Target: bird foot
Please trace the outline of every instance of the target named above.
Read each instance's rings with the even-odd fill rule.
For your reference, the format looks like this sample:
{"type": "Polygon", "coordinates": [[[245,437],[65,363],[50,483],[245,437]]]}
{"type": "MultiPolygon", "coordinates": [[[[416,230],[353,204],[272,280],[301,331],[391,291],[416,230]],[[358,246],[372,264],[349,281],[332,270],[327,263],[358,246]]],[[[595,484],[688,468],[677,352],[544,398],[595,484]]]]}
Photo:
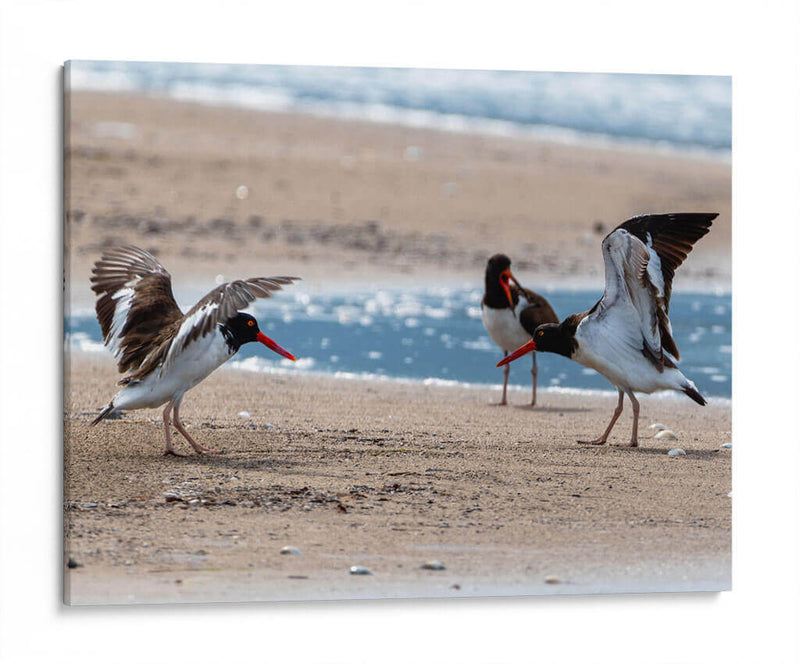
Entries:
{"type": "Polygon", "coordinates": [[[613,446],[618,447],[629,447],[634,448],[639,446],[637,440],[633,440],[627,443],[614,443],[613,446]]]}
{"type": "Polygon", "coordinates": [[[507,401],[502,401],[500,402],[495,402],[488,405],[492,406],[505,406],[507,405],[507,401]]]}
{"type": "Polygon", "coordinates": [[[163,456],[171,456],[184,457],[188,456],[187,454],[183,453],[171,448],[168,448],[163,452],[163,456]]]}
{"type": "Polygon", "coordinates": [[[592,440],[588,441],[578,440],[577,442],[582,445],[592,445],[597,446],[606,444],[606,439],[602,438],[592,440]]]}

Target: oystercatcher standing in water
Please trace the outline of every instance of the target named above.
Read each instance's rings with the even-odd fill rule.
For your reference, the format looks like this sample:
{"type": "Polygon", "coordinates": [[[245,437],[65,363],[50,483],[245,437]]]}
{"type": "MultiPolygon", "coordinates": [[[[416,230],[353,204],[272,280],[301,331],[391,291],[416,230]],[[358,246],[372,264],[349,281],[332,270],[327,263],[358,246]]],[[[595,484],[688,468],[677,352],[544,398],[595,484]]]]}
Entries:
{"type": "Polygon", "coordinates": [[[633,408],[633,424],[630,442],[621,446],[638,447],[638,427],[639,405],[633,392],[651,393],[658,390],[679,390],[701,405],[707,404],[693,382],[686,378],[676,366],[679,355],[668,316],[673,276],[675,271],[687,257],[696,241],[707,234],[716,213],[678,213],[639,216],[622,223],[602,241],[602,250],[605,266],[605,290],[603,296],[589,311],[569,316],[560,324],[546,324],[537,328],[531,340],[503,359],[497,366],[505,365],[532,350],[558,353],[600,373],[618,388],[619,400],[609,425],[600,437],[581,444],[604,445],[623,408],[623,397],[627,393],[633,408]]]}
{"type": "MultiPolygon", "coordinates": [[[[491,338],[507,356],[510,351],[529,341],[538,326],[545,323],[558,323],[558,318],[549,303],[543,296],[522,287],[510,271],[511,260],[505,254],[496,254],[488,260],[485,275],[485,292],[482,302],[482,317],[484,325],[491,338]]],[[[535,405],[538,373],[536,355],[534,351],[532,366],[532,393],[531,406],[535,405]]],[[[506,405],[507,385],[510,367],[505,365],[502,399],[497,405],[506,405]]]]}
{"type": "Polygon", "coordinates": [[[92,423],[96,424],[117,409],[155,408],[167,403],[163,416],[166,444],[165,455],[184,455],[173,448],[170,431],[170,411],[176,428],[198,453],[222,453],[196,442],[184,427],[179,417],[179,407],[184,394],[236,354],[243,344],[257,341],[279,354],[294,361],[295,357],[260,331],[255,317],[239,312],[257,298],[271,297],[272,292],[295,281],[298,277],[259,277],[222,284],[207,294],[186,314],[182,313],[173,296],[170,275],[150,253],[133,246],[106,249],[92,271],[92,289],[98,296],[95,307],[105,343],[114,353],[120,372],[131,371],[119,382],[123,387],[92,423]]]}

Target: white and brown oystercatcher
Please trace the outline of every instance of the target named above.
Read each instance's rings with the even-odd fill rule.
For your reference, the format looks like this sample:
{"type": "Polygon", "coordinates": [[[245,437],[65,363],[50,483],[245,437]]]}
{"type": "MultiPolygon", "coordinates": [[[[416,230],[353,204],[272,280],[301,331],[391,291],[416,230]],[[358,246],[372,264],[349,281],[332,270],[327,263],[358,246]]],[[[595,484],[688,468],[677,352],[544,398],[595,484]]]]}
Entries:
{"type": "MultiPolygon", "coordinates": [[[[547,323],[558,323],[558,318],[547,300],[542,296],[521,286],[510,270],[511,261],[505,254],[496,254],[488,260],[485,275],[485,292],[481,307],[483,323],[491,338],[507,356],[510,351],[530,340],[539,325],[547,323]]],[[[536,404],[537,372],[538,374],[536,354],[534,351],[532,366],[532,392],[531,407],[536,404]]],[[[502,399],[497,405],[507,405],[506,393],[510,367],[505,365],[502,399]]]]}
{"type": "Polygon", "coordinates": [[[120,372],[131,372],[118,383],[123,387],[92,423],[96,424],[116,410],[155,408],[167,403],[163,415],[166,443],[165,455],[184,455],[173,448],[170,430],[170,411],[176,428],[198,453],[221,453],[196,442],[184,427],[179,417],[179,407],[184,394],[236,354],[243,344],[258,341],[280,355],[294,361],[295,357],[261,332],[255,319],[250,315],[238,312],[257,298],[268,298],[274,292],[300,278],[294,277],[259,277],[225,283],[213,289],[184,315],[178,306],[171,290],[171,276],[152,254],[133,246],[122,246],[105,250],[92,269],[92,290],[97,294],[96,311],[105,343],[113,352],[120,372]]]}
{"type": "Polygon", "coordinates": [[[621,224],[602,241],[602,250],[605,267],[605,290],[603,296],[589,311],[568,316],[561,324],[545,324],[536,329],[532,339],[497,364],[502,366],[532,351],[555,352],[603,374],[618,389],[619,400],[609,425],[600,437],[590,441],[578,441],[584,444],[604,445],[623,408],[623,397],[627,393],[633,407],[633,424],[630,442],[621,446],[638,447],[638,426],[639,404],[633,392],[651,393],[658,390],[679,390],[701,405],[707,404],[693,382],[686,378],[674,363],[679,357],[668,316],[673,276],[675,271],[687,257],[696,241],[707,234],[716,213],[676,213],[637,216],[621,224]]]}

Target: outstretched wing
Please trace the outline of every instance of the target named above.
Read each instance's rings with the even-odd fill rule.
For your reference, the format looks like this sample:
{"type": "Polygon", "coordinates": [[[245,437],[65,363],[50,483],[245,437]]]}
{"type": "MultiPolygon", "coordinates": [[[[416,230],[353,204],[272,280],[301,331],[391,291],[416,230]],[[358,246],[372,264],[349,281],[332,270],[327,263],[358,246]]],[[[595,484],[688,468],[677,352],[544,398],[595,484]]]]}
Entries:
{"type": "Polygon", "coordinates": [[[177,350],[184,348],[193,340],[204,336],[216,328],[217,323],[224,322],[246,307],[257,298],[270,298],[274,291],[282,290],[282,286],[290,285],[300,277],[276,276],[274,277],[258,277],[226,283],[215,288],[200,300],[185,316],[178,331],[173,348],[177,350]]]}
{"type": "Polygon", "coordinates": [[[717,217],[718,213],[673,213],[669,214],[645,215],[635,217],[623,223],[618,227],[626,230],[643,242],[651,251],[651,258],[648,272],[651,281],[659,291],[659,297],[664,297],[664,310],[668,313],[674,272],[688,256],[695,242],[709,232],[712,220],[717,217]]]}
{"type": "Polygon", "coordinates": [[[164,333],[175,328],[183,315],[174,298],[172,291],[170,274],[150,253],[134,246],[121,246],[105,250],[93,267],[91,281],[93,291],[98,295],[95,307],[105,343],[112,351],[117,361],[120,372],[138,368],[149,354],[160,345],[164,333]]]}
{"type": "Polygon", "coordinates": [[[675,270],[681,265],[697,240],[708,232],[711,222],[717,215],[702,213],[678,213],[659,215],[645,215],[628,220],[619,226],[604,239],[602,246],[605,265],[606,288],[603,297],[597,305],[597,315],[620,318],[614,328],[632,345],[639,346],[644,354],[661,370],[670,360],[663,355],[665,351],[676,359],[680,359],[668,315],[672,283],[675,270]]]}
{"type": "Polygon", "coordinates": [[[300,277],[259,277],[222,284],[203,297],[177,324],[173,334],[163,341],[159,345],[146,359],[135,373],[123,379],[127,382],[139,380],[160,366],[165,369],[191,341],[204,337],[213,331],[218,323],[223,323],[257,298],[271,297],[273,291],[281,290],[283,285],[289,285],[300,277]]]}
{"type": "Polygon", "coordinates": [[[643,242],[624,229],[618,228],[604,239],[602,248],[605,265],[605,292],[592,314],[597,320],[604,319],[615,341],[641,351],[661,370],[664,365],[664,360],[656,290],[648,276],[648,267],[650,260],[650,252],[643,242]]]}

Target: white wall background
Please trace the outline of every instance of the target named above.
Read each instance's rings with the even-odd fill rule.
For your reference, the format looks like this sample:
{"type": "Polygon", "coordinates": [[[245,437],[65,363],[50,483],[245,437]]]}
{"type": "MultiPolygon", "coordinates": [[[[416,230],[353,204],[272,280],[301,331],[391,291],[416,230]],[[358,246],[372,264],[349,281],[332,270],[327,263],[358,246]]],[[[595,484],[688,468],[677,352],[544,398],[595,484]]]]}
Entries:
{"type": "Polygon", "coordinates": [[[800,623],[798,435],[798,238],[800,175],[800,14],[793,0],[734,3],[715,0],[526,2],[413,1],[400,3],[360,2],[356,0],[271,2],[0,0],[0,270],[0,409],[0,662],[347,662],[523,662],[794,662],[800,659],[796,632],[800,623]],[[445,601],[67,609],[60,606],[61,393],[60,246],[60,64],[70,58],[204,61],[211,62],[501,68],[541,70],[726,74],[734,76],[734,333],[734,591],[724,594],[445,601]]]}

